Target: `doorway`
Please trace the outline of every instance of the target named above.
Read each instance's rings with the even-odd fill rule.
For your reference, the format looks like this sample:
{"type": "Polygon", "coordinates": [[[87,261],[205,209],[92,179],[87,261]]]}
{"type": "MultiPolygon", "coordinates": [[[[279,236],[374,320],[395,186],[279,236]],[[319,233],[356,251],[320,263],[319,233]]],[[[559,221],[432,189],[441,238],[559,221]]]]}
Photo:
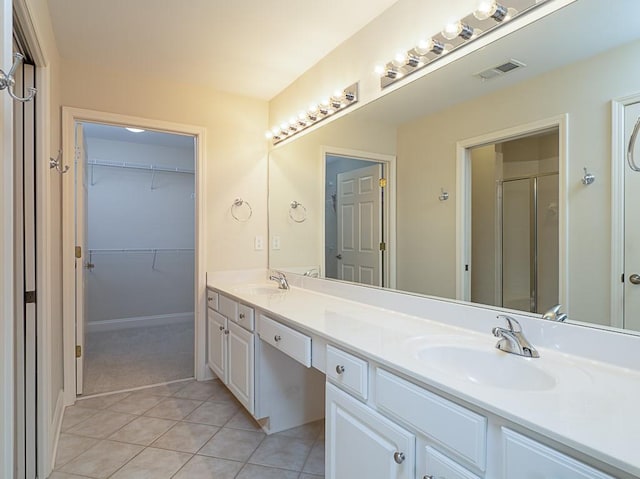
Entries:
{"type": "MultiPolygon", "coordinates": [[[[206,274],[203,253],[205,224],[204,207],[204,128],[101,112],[63,107],[63,156],[67,165],[75,165],[74,174],[63,176],[63,248],[65,405],[74,404],[77,394],[86,394],[83,383],[84,364],[86,348],[92,348],[92,333],[125,337],[119,344],[120,350],[115,357],[118,362],[128,352],[135,356],[139,351],[136,347],[127,352],[123,342],[148,342],[161,351],[167,343],[162,340],[151,339],[146,333],[134,334],[135,328],[156,325],[166,332],[172,324],[182,331],[183,340],[190,340],[192,359],[188,376],[201,380],[211,378],[205,363],[206,274]],[[131,135],[176,135],[191,143],[190,166],[166,163],[156,150],[152,160],[142,157],[106,157],[106,139],[91,131],[95,124],[118,129],[119,133],[131,135]],[[134,211],[145,205],[152,206],[163,205],[146,213],[154,221],[143,228],[141,216],[134,217],[134,211]],[[86,216],[90,220],[76,226],[76,215],[82,218],[83,203],[103,214],[86,216]],[[174,207],[185,202],[192,206],[187,216],[167,212],[174,207]],[[176,240],[178,234],[189,230],[191,235],[191,246],[176,240]],[[126,312],[123,305],[105,304],[107,296],[126,299],[126,312]],[[171,271],[171,265],[191,263],[191,270],[171,271]],[[175,309],[161,311],[149,308],[162,307],[162,302],[171,304],[175,309]],[[180,292],[187,283],[193,286],[191,294],[180,292]],[[146,131],[138,133],[124,130],[128,127],[146,131]],[[88,140],[82,141],[87,125],[89,130],[88,140]],[[84,317],[97,319],[97,323],[83,321],[84,317]],[[116,271],[127,272],[119,281],[116,271]],[[171,228],[162,220],[171,217],[171,228]],[[127,198],[137,204],[126,206],[127,198]],[[159,195],[170,193],[163,201],[159,195]],[[191,333],[185,325],[191,321],[191,333]]],[[[147,384],[167,381],[146,368],[132,375],[147,384]]],[[[163,358],[152,358],[147,361],[156,371],[167,366],[168,354],[163,358]]],[[[132,143],[135,149],[150,148],[137,141],[132,143]]],[[[139,386],[116,384],[116,389],[139,386]]],[[[137,356],[132,369],[142,364],[137,356]]]]}
{"type": "Polygon", "coordinates": [[[324,193],[325,197],[324,220],[324,277],[381,287],[388,287],[390,281],[388,245],[389,241],[388,193],[389,163],[366,155],[353,155],[325,152],[324,157],[324,193]]]}
{"type": "Polygon", "coordinates": [[[558,278],[559,234],[558,204],[559,200],[558,167],[558,129],[554,129],[527,136],[470,149],[471,167],[471,301],[515,310],[542,313],[559,302],[558,278]]]}
{"type": "Polygon", "coordinates": [[[76,176],[77,206],[81,195],[86,197],[83,207],[77,207],[77,229],[86,238],[77,242],[86,248],[79,284],[83,284],[82,312],[83,320],[78,326],[81,365],[78,372],[78,394],[88,395],[123,390],[193,377],[194,331],[194,204],[195,144],[193,136],[181,135],[81,121],[76,127],[76,140],[77,162],[84,161],[83,168],[76,166],[76,172],[84,171],[83,177],[76,176]]]}

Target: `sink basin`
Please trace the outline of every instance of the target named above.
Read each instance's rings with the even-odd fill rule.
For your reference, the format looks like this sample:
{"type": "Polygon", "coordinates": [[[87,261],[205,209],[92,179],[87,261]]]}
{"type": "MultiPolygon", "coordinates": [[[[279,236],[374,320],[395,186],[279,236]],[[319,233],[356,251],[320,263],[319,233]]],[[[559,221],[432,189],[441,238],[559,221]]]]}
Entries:
{"type": "Polygon", "coordinates": [[[233,291],[244,294],[261,295],[265,295],[276,294],[281,293],[287,291],[285,290],[279,289],[278,285],[274,282],[272,283],[266,283],[244,284],[233,288],[233,291]]]}
{"type": "Polygon", "coordinates": [[[457,346],[451,345],[441,346],[427,346],[417,351],[416,356],[420,359],[426,361],[430,367],[443,373],[474,382],[482,385],[505,389],[528,391],[545,390],[554,388],[557,382],[554,376],[534,365],[540,359],[530,359],[503,352],[497,349],[486,350],[467,346],[457,346]]]}

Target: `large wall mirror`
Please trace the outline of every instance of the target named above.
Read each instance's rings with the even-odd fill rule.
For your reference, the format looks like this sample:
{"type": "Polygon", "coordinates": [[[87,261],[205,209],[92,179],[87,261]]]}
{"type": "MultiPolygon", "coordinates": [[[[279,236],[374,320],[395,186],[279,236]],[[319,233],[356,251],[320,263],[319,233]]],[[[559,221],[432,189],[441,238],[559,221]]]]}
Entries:
{"type": "Polygon", "coordinates": [[[354,281],[416,293],[526,311],[537,316],[554,303],[562,303],[571,321],[640,332],[640,286],[629,280],[640,268],[633,259],[640,200],[633,200],[633,192],[640,191],[640,174],[626,166],[626,148],[640,110],[640,31],[637,27],[640,5],[637,0],[579,0],[382,97],[310,133],[278,145],[270,153],[269,192],[270,268],[354,281]],[[365,267],[340,264],[351,244],[370,249],[375,260],[365,267]],[[522,66],[486,80],[477,74],[509,62],[522,66]],[[377,189],[379,197],[372,203],[346,197],[366,187],[377,189]],[[352,173],[335,158],[353,160],[352,173]],[[586,172],[594,174],[595,182],[584,181],[586,172]],[[378,170],[387,183],[377,181],[378,170]]]}

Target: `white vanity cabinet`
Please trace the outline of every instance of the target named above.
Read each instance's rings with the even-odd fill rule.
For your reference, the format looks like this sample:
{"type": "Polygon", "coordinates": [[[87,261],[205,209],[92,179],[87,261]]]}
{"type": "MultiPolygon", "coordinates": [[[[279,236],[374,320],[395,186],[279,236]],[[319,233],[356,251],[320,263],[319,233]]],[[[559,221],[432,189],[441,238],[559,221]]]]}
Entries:
{"type": "Polygon", "coordinates": [[[415,464],[415,436],[328,382],[326,389],[327,412],[326,421],[326,477],[332,479],[362,478],[373,479],[413,479],[415,464]]]}
{"type": "Polygon", "coordinates": [[[208,365],[220,380],[226,384],[227,380],[227,323],[228,319],[210,308],[208,311],[208,365]]]}
{"type": "Polygon", "coordinates": [[[255,338],[253,333],[246,330],[230,321],[228,325],[227,344],[227,356],[228,360],[227,377],[226,385],[246,409],[253,414],[255,411],[255,397],[254,393],[255,387],[254,373],[255,369],[255,338]]]}

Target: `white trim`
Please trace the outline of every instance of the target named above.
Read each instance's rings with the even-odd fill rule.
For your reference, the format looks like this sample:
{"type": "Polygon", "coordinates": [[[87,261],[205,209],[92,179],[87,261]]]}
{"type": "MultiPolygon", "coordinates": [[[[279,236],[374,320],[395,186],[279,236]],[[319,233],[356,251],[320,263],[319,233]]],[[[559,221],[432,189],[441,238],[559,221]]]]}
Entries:
{"type": "Polygon", "coordinates": [[[48,449],[48,472],[45,472],[45,477],[52,471],[55,466],[55,460],[59,443],[60,436],[63,418],[64,418],[65,407],[64,400],[64,394],[63,390],[60,390],[56,401],[56,405],[50,430],[47,438],[49,446],[48,449]]]}
{"type": "MultiPolygon", "coordinates": [[[[125,126],[135,125],[148,129],[195,136],[196,142],[196,186],[195,277],[195,342],[194,367],[196,379],[201,380],[209,377],[206,364],[206,266],[205,261],[206,229],[205,203],[206,195],[205,181],[206,175],[206,164],[204,156],[206,150],[205,137],[206,129],[202,127],[112,113],[68,107],[62,107],[63,164],[70,166],[74,165],[74,123],[84,121],[125,126]]],[[[63,227],[63,280],[64,296],[63,300],[64,320],[64,349],[65,405],[72,405],[75,401],[75,288],[74,227],[75,223],[74,210],[74,177],[71,169],[63,178],[63,227]]]]}
{"type": "Polygon", "coordinates": [[[625,203],[625,169],[626,161],[625,108],[640,101],[640,93],[612,100],[611,105],[612,110],[611,125],[611,146],[612,150],[611,163],[611,303],[611,326],[619,328],[624,327],[624,284],[620,279],[624,271],[624,229],[625,215],[624,211],[625,203]]]}
{"type": "Polygon", "coordinates": [[[192,322],[194,319],[194,312],[186,312],[184,313],[179,313],[121,318],[117,318],[105,320],[86,322],[86,333],[97,332],[103,332],[142,327],[148,327],[159,326],[192,322]]]}
{"type": "MultiPolygon", "coordinates": [[[[396,228],[396,156],[353,149],[349,149],[327,146],[321,146],[321,174],[323,189],[320,196],[324,199],[324,186],[326,174],[326,155],[332,155],[350,158],[368,160],[383,163],[387,176],[387,192],[385,196],[385,212],[388,221],[384,224],[383,234],[387,238],[387,255],[384,263],[385,279],[385,287],[395,289],[397,284],[397,268],[396,259],[397,255],[396,228]]],[[[320,254],[323,276],[326,262],[324,245],[325,237],[325,209],[321,207],[320,250],[320,254]]]]}
{"type": "Polygon", "coordinates": [[[568,222],[569,218],[568,209],[568,160],[569,156],[568,127],[569,118],[567,113],[502,130],[459,141],[456,145],[457,157],[456,169],[458,202],[456,206],[456,226],[458,234],[456,234],[456,299],[470,301],[470,272],[464,272],[464,264],[471,264],[471,219],[470,170],[469,166],[470,160],[469,150],[474,147],[516,139],[525,136],[551,128],[557,127],[559,131],[559,302],[564,305],[564,310],[568,315],[570,310],[568,291],[568,222]]]}

